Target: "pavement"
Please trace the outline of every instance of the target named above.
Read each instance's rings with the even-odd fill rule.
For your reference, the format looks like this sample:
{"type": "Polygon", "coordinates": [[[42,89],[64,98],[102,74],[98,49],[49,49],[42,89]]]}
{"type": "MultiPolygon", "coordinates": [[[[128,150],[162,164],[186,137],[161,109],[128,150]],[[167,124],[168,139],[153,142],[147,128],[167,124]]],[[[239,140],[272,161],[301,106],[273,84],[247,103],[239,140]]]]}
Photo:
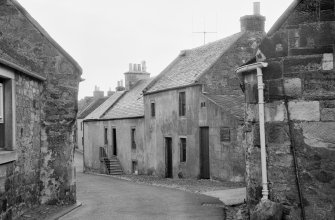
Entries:
{"type": "Polygon", "coordinates": [[[206,192],[202,192],[202,194],[210,196],[217,198],[225,204],[225,205],[230,206],[235,205],[239,205],[244,203],[246,199],[246,188],[244,187],[242,188],[229,189],[223,190],[219,190],[206,192]]]}
{"type": "Polygon", "coordinates": [[[218,219],[222,220],[224,216],[224,211],[222,202],[218,199],[205,195],[199,194],[158,186],[140,184],[108,176],[104,176],[88,174],[82,172],[82,154],[76,152],[75,158],[77,166],[77,199],[81,201],[82,205],[59,219],[64,220],[71,220],[78,219],[82,220],[101,219],[137,219],[141,220],[160,219],[218,219]]]}

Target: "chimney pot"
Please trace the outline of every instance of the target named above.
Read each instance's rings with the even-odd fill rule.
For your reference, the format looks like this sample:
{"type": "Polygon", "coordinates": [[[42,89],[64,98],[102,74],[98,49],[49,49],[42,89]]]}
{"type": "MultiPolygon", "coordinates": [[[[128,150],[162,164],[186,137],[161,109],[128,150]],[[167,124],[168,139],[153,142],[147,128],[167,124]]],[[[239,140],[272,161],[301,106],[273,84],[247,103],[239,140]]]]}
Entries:
{"type": "Polygon", "coordinates": [[[136,73],[137,69],[137,64],[134,64],[133,67],[133,71],[135,71],[136,73]]]}
{"type": "Polygon", "coordinates": [[[146,72],[146,61],[142,61],[142,72],[146,72]]]}
{"type": "Polygon", "coordinates": [[[141,64],[138,64],[138,71],[141,72],[141,64]]]}
{"type": "Polygon", "coordinates": [[[265,21],[265,17],[260,14],[260,2],[254,2],[253,5],[254,10],[254,14],[252,15],[246,15],[240,18],[241,26],[241,31],[251,31],[264,32],[265,21]]]}
{"type": "Polygon", "coordinates": [[[132,70],[132,63],[129,63],[129,72],[133,71],[132,70]]]}
{"type": "Polygon", "coordinates": [[[260,2],[253,2],[253,11],[254,15],[260,15],[260,2]]]}

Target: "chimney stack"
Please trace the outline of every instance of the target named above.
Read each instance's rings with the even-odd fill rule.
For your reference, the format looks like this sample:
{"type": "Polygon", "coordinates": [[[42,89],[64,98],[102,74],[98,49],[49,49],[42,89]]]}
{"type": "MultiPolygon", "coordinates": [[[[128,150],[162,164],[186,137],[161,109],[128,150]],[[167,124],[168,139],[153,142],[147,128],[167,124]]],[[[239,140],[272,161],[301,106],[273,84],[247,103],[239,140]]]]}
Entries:
{"type": "Polygon", "coordinates": [[[122,80],[118,81],[117,82],[117,87],[114,89],[117,91],[122,91],[126,89],[122,86],[123,81],[122,83],[122,80]]]}
{"type": "Polygon", "coordinates": [[[93,98],[96,99],[103,98],[104,96],[104,91],[100,91],[100,88],[97,86],[96,85],[93,93],[93,98]]]}
{"type": "Polygon", "coordinates": [[[260,32],[264,32],[265,21],[265,17],[260,14],[260,2],[254,2],[253,5],[253,15],[246,15],[240,18],[241,26],[241,31],[249,31],[260,32]]]}
{"type": "Polygon", "coordinates": [[[150,74],[146,72],[146,62],[144,61],[143,60],[141,64],[133,64],[133,68],[131,72],[130,69],[128,72],[124,73],[125,75],[125,88],[127,91],[131,89],[137,82],[144,79],[148,79],[150,78],[150,74]]]}

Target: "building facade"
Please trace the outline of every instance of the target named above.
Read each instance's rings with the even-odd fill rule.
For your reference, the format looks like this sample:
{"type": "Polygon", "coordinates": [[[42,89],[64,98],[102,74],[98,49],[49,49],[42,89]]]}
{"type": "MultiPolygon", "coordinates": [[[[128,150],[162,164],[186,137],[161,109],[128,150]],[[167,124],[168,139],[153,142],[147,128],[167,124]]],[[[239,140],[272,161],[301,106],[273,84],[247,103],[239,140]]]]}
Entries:
{"type": "Polygon", "coordinates": [[[153,173],[158,176],[178,178],[215,178],[230,181],[244,181],[245,168],[244,155],[242,144],[242,133],[244,101],[243,94],[240,90],[239,82],[234,73],[235,68],[253,57],[260,42],[264,35],[264,17],[256,13],[241,18],[241,32],[220,40],[193,49],[181,51],[178,57],[160,73],[144,91],[145,119],[145,138],[148,173],[153,173]]]}
{"type": "Polygon", "coordinates": [[[65,52],[16,1],[8,0],[0,2],[0,28],[1,34],[0,45],[0,185],[1,219],[10,219],[16,217],[32,206],[42,203],[74,203],[76,199],[76,190],[74,170],[72,165],[73,159],[73,127],[77,111],[77,95],[81,72],[81,68],[72,57],[65,52]]]}
{"type": "Polygon", "coordinates": [[[118,174],[122,172],[128,174],[132,173],[145,174],[145,164],[144,157],[145,152],[144,131],[144,108],[142,90],[151,82],[150,75],[146,70],[146,65],[144,61],[142,64],[130,64],[129,69],[125,74],[125,91],[118,91],[111,96],[99,107],[85,118],[83,122],[84,130],[84,170],[88,171],[118,174]],[[120,165],[119,169],[111,170],[109,164],[114,162],[120,165]]]}
{"type": "MultiPolygon", "coordinates": [[[[256,62],[268,63],[267,67],[262,68],[263,78],[265,86],[264,92],[265,104],[265,130],[267,171],[269,192],[269,199],[284,206],[286,219],[334,219],[335,213],[335,193],[334,188],[335,178],[335,138],[335,123],[334,44],[335,28],[334,1],[296,0],[291,5],[270,30],[260,45],[258,55],[247,64],[252,65],[256,62]]],[[[257,90],[257,80],[255,71],[244,72],[242,77],[247,101],[245,139],[247,154],[247,198],[250,209],[254,207],[260,200],[262,196],[259,128],[257,90]]]]}

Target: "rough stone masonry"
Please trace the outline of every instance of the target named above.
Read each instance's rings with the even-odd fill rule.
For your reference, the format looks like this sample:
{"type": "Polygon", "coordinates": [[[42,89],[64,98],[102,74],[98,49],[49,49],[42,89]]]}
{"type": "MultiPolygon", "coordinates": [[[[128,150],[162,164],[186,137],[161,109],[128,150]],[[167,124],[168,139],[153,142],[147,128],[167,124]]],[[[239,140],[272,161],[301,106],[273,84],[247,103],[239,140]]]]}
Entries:
{"type": "Polygon", "coordinates": [[[17,66],[23,70],[35,73],[37,77],[30,76],[21,71],[9,69],[15,73],[15,91],[16,119],[15,124],[16,144],[13,148],[17,155],[17,160],[6,165],[7,171],[5,185],[0,194],[0,212],[1,218],[13,218],[29,207],[42,203],[52,204],[59,203],[73,203],[76,199],[75,179],[73,164],[73,128],[77,111],[77,95],[81,72],[81,68],[43,29],[15,0],[0,0],[0,59],[17,66]]]}
{"type": "MultiPolygon", "coordinates": [[[[275,24],[261,44],[259,49],[261,53],[257,59],[268,63],[269,67],[263,68],[266,104],[265,103],[267,165],[267,169],[270,193],[270,199],[284,205],[284,213],[286,219],[314,219],[335,219],[335,213],[335,82],[334,59],[335,20],[333,0],[307,0],[303,1],[296,1],[275,24]]],[[[245,140],[247,152],[247,199],[251,210],[261,199],[261,181],[259,135],[257,95],[257,82],[254,73],[248,73],[249,77],[245,77],[245,93],[247,102],[245,134],[245,140]]]]}

